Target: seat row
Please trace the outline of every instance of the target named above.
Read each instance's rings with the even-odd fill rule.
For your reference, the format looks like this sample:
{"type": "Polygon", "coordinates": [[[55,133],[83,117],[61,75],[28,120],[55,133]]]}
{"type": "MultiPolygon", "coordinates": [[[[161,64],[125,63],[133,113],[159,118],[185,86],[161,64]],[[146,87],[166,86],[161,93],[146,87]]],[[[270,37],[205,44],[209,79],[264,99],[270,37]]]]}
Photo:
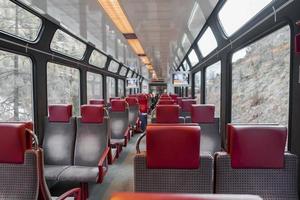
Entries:
{"type": "Polygon", "coordinates": [[[138,151],[134,159],[134,184],[135,192],[201,193],[234,194],[249,194],[258,195],[264,199],[276,200],[293,199],[298,199],[297,186],[297,157],[285,151],[287,132],[287,128],[276,125],[246,125],[228,124],[228,147],[226,152],[218,152],[213,155],[201,152],[201,127],[197,124],[178,124],[149,124],[146,131],[146,152],[140,152],[137,145],[138,151]]]}

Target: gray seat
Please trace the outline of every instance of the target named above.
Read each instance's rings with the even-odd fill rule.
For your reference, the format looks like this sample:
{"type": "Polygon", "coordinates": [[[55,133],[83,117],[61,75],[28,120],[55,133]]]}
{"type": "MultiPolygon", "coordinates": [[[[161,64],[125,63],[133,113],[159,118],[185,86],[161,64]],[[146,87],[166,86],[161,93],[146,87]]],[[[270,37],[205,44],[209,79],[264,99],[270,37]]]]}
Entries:
{"type": "Polygon", "coordinates": [[[294,200],[298,199],[297,170],[297,158],[295,155],[288,153],[284,153],[287,133],[287,129],[281,126],[261,125],[230,125],[228,135],[230,140],[228,152],[221,152],[216,154],[215,159],[216,166],[215,167],[216,173],[215,185],[216,193],[225,194],[252,194],[261,196],[264,200],[285,200],[287,199],[294,200]]]}
{"type": "Polygon", "coordinates": [[[188,123],[197,123],[200,125],[201,129],[201,142],[200,149],[201,147],[201,152],[208,152],[212,154],[213,155],[214,153],[222,150],[221,145],[221,137],[219,131],[219,118],[214,118],[215,112],[215,107],[214,105],[202,104],[192,104],[191,107],[191,111],[190,116],[185,117],[185,122],[188,123]]]}
{"type": "Polygon", "coordinates": [[[45,174],[46,180],[58,180],[58,176],[69,166],[73,165],[75,137],[76,137],[76,125],[75,118],[72,117],[72,105],[49,105],[49,116],[45,118],[45,125],[43,142],[42,146],[44,150],[45,163],[45,174]]]}
{"type": "Polygon", "coordinates": [[[111,131],[110,142],[111,146],[115,146],[117,145],[122,146],[126,146],[129,138],[129,130],[130,132],[129,123],[129,114],[128,105],[125,100],[119,100],[115,99],[111,101],[111,106],[109,110],[109,114],[111,125],[111,131]]]}
{"type": "Polygon", "coordinates": [[[200,127],[175,124],[162,125],[156,124],[154,125],[148,125],[146,132],[146,152],[138,153],[134,159],[134,188],[135,192],[151,192],[184,193],[213,193],[213,171],[214,166],[213,157],[208,154],[200,154],[200,127]]]}
{"type": "Polygon", "coordinates": [[[88,182],[101,183],[106,173],[108,168],[108,164],[107,160],[109,152],[108,141],[109,131],[110,127],[108,118],[104,116],[104,110],[103,105],[81,105],[81,117],[77,117],[77,130],[75,146],[74,157],[74,165],[67,168],[59,175],[58,180],[61,181],[66,181],[81,182],[86,183],[88,182]]]}

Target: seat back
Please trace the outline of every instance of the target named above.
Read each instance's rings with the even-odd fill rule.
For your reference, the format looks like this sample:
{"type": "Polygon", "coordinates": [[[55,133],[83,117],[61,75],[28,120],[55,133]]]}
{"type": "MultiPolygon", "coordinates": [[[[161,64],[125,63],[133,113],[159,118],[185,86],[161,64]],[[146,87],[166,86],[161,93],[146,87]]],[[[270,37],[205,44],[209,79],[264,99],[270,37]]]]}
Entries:
{"type": "Polygon", "coordinates": [[[140,107],[140,112],[143,113],[148,113],[148,99],[146,95],[142,94],[140,94],[139,96],[138,94],[138,99],[140,107]]]}
{"type": "Polygon", "coordinates": [[[182,115],[183,117],[190,116],[191,110],[191,106],[192,104],[196,104],[196,100],[194,99],[182,99],[181,105],[182,107],[182,115]]]}
{"type": "Polygon", "coordinates": [[[76,134],[76,125],[75,118],[72,117],[72,105],[49,105],[49,116],[45,118],[45,125],[43,143],[44,154],[45,160],[45,164],[52,165],[72,165],[73,163],[75,138],[76,134]]]}
{"type": "Polygon", "coordinates": [[[180,107],[177,105],[157,105],[156,108],[156,118],[155,122],[158,123],[183,123],[184,121],[184,119],[180,119],[180,107]]]}
{"type": "Polygon", "coordinates": [[[105,105],[105,103],[104,99],[91,99],[90,101],[89,99],[89,104],[94,105],[105,105]]]}
{"type": "Polygon", "coordinates": [[[202,104],[192,104],[191,107],[191,116],[187,116],[185,119],[186,124],[187,123],[197,123],[200,125],[202,134],[201,137],[201,151],[207,151],[213,154],[218,151],[221,151],[221,137],[219,131],[219,119],[214,117],[215,113],[215,107],[214,105],[202,104]]]}
{"type": "Polygon", "coordinates": [[[134,159],[135,187],[135,192],[170,192],[193,193],[213,193],[213,159],[211,155],[200,155],[200,127],[195,125],[189,126],[177,124],[160,125],[156,124],[154,125],[148,125],[146,132],[146,153],[137,154],[134,159]]]}
{"type": "Polygon", "coordinates": [[[103,152],[108,148],[109,126],[109,118],[104,116],[105,111],[103,105],[81,105],[81,117],[77,117],[77,130],[75,147],[74,158],[74,164],[81,166],[91,166],[96,167],[103,152]]]}
{"type": "Polygon", "coordinates": [[[158,103],[158,105],[174,105],[175,103],[175,101],[173,100],[159,100],[158,103]]]}
{"type": "Polygon", "coordinates": [[[125,100],[127,103],[129,107],[129,123],[131,127],[132,125],[132,127],[136,125],[139,115],[139,108],[138,99],[134,97],[127,97],[125,100]]]}
{"type": "Polygon", "coordinates": [[[122,139],[124,138],[124,134],[126,131],[129,125],[129,114],[128,105],[125,100],[113,100],[111,103],[111,107],[109,111],[109,113],[111,124],[111,139],[122,139]]]}
{"type": "Polygon", "coordinates": [[[285,149],[287,130],[285,127],[268,125],[235,125],[231,124],[229,129],[230,141],[229,151],[226,153],[220,153],[216,154],[216,193],[229,193],[233,194],[237,193],[242,194],[255,194],[260,196],[264,199],[298,199],[297,184],[297,156],[288,153],[284,153],[285,149]]]}
{"type": "Polygon", "coordinates": [[[38,166],[38,157],[37,152],[26,146],[27,143],[26,138],[26,125],[18,123],[0,123],[0,190],[0,199],[8,200],[15,199],[25,199],[34,200],[38,198],[39,181],[38,166]]]}

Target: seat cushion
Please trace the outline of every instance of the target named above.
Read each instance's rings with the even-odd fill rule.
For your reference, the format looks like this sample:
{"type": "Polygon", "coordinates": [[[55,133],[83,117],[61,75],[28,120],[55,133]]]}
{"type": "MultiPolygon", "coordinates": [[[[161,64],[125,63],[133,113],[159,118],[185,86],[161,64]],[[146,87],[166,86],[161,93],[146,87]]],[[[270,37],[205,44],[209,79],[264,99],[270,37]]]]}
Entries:
{"type": "Polygon", "coordinates": [[[53,165],[45,165],[44,168],[44,172],[46,180],[58,180],[59,175],[66,169],[70,167],[70,166],[53,165]]]}
{"type": "MultiPolygon", "coordinates": [[[[62,172],[64,173],[61,173],[58,179],[60,180],[58,181],[66,181],[83,182],[90,182],[95,183],[97,182],[98,174],[99,172],[98,167],[94,167],[78,166],[72,166],[67,169],[62,172]]],[[[105,169],[104,170],[105,172],[105,169]]]]}

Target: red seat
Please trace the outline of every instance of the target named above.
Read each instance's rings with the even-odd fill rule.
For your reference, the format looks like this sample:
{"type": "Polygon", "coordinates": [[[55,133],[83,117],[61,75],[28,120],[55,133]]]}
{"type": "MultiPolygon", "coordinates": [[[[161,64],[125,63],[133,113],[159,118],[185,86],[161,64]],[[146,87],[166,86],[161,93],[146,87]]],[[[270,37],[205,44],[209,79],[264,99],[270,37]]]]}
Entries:
{"type": "Polygon", "coordinates": [[[191,122],[194,123],[214,123],[215,121],[215,116],[214,118],[215,112],[215,107],[214,105],[210,105],[206,104],[207,105],[201,104],[192,104],[191,107],[191,122]]]}
{"type": "MultiPolygon", "coordinates": [[[[179,116],[180,118],[180,107],[177,105],[157,105],[156,108],[156,123],[179,123],[180,121],[179,116]]],[[[182,124],[184,121],[183,119],[182,124]]]]}
{"type": "Polygon", "coordinates": [[[187,117],[185,116],[190,116],[191,110],[191,108],[192,104],[196,104],[196,100],[194,99],[183,99],[181,105],[182,103],[182,116],[187,117]]]}
{"type": "Polygon", "coordinates": [[[104,99],[91,99],[90,101],[89,99],[89,104],[96,105],[105,105],[105,103],[104,99]]]}
{"type": "Polygon", "coordinates": [[[175,103],[175,101],[173,100],[159,100],[158,103],[158,105],[174,105],[175,103]]]}

